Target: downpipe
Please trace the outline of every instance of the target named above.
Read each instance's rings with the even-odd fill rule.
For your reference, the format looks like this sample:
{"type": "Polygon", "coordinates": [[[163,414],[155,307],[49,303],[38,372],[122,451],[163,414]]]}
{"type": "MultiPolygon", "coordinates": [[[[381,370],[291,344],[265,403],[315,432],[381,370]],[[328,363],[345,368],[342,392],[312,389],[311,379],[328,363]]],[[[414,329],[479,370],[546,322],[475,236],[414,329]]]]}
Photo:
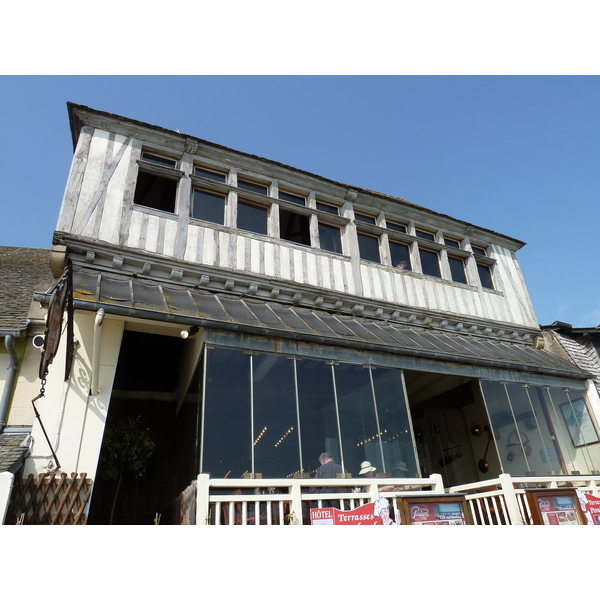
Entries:
{"type": "Polygon", "coordinates": [[[0,433],[2,433],[6,425],[6,417],[8,410],[8,406],[14,381],[18,366],[17,355],[14,346],[14,339],[12,335],[5,335],[5,346],[8,351],[10,358],[10,362],[7,370],[7,374],[1,400],[0,401],[0,433]]]}
{"type": "Polygon", "coordinates": [[[100,352],[102,336],[102,332],[101,328],[105,314],[104,309],[99,309],[96,314],[94,325],[93,352],[92,355],[92,368],[90,389],[89,392],[91,396],[96,396],[99,392],[98,386],[100,363],[100,352]]]}

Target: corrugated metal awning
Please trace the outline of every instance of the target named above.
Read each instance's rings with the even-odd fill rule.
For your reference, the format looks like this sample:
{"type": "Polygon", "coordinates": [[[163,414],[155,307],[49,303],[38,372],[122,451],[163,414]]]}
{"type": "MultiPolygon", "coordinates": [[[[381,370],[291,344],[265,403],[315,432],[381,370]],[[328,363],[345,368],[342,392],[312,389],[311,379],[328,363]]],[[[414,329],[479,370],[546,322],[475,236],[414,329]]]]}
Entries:
{"type": "Polygon", "coordinates": [[[488,339],[462,334],[433,330],[355,316],[337,314],[301,307],[230,295],[212,293],[205,290],[166,286],[133,278],[117,278],[102,274],[79,271],[74,274],[74,305],[76,309],[95,310],[102,308],[108,313],[217,329],[224,329],[322,344],[406,355],[457,363],[462,363],[582,379],[590,376],[568,361],[560,358],[547,351],[523,344],[488,339]]]}

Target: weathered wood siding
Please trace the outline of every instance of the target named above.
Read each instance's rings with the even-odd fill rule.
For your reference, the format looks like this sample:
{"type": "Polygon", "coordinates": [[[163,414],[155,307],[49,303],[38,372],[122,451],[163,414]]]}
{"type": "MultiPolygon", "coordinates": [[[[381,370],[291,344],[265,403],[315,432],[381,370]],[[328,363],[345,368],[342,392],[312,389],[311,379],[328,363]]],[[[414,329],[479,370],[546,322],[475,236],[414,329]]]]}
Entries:
{"type": "MultiPolygon", "coordinates": [[[[183,177],[179,186],[176,214],[164,213],[132,204],[142,143],[135,139],[85,127],[79,139],[57,226],[59,231],[151,253],[182,261],[299,284],[306,284],[336,292],[351,294],[372,300],[532,327],[537,327],[537,320],[516,259],[512,251],[497,245],[492,247],[492,255],[497,261],[494,275],[498,290],[493,291],[395,269],[388,266],[362,261],[356,256],[342,256],[269,237],[189,220],[191,186],[188,177],[183,177]]],[[[187,156],[188,162],[179,168],[187,173],[191,172],[193,157],[187,156]]],[[[467,267],[472,274],[476,268],[473,264],[467,267]]]]}

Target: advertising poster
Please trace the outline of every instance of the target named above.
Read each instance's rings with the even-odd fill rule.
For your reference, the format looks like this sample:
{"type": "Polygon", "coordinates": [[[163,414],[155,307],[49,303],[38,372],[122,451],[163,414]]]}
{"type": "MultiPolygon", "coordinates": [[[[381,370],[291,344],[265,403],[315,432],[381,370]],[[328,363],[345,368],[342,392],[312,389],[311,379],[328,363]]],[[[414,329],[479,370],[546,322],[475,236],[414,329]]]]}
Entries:
{"type": "Polygon", "coordinates": [[[571,496],[562,495],[564,496],[543,496],[537,498],[538,503],[542,517],[544,525],[579,525],[576,508],[574,504],[575,499],[575,495],[571,496]]]}
{"type": "Polygon", "coordinates": [[[385,498],[380,498],[374,502],[365,504],[353,510],[343,511],[333,507],[321,508],[312,508],[310,512],[311,522],[312,525],[400,525],[399,512],[395,520],[390,519],[389,501],[385,498]]]}
{"type": "Polygon", "coordinates": [[[591,525],[600,525],[600,498],[581,491],[577,489],[577,493],[582,510],[587,519],[587,523],[591,525]]]}
{"type": "Polygon", "coordinates": [[[410,509],[410,519],[412,525],[465,525],[465,521],[461,505],[460,503],[440,503],[428,502],[426,503],[412,503],[409,505],[410,509]]]}

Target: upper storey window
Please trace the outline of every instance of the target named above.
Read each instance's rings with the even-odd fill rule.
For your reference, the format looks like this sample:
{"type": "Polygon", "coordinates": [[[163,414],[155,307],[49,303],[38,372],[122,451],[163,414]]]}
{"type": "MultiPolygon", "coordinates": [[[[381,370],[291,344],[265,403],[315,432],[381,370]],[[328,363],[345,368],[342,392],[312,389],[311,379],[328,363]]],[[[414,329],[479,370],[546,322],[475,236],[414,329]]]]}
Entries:
{"type": "Polygon", "coordinates": [[[492,268],[494,261],[487,256],[487,252],[485,248],[477,246],[472,246],[472,251],[475,259],[480,280],[481,286],[488,289],[495,289],[494,286],[492,274],[492,268]]]}
{"type": "MultiPolygon", "coordinates": [[[[289,241],[309,246],[311,245],[310,226],[310,216],[300,212],[291,207],[286,206],[284,202],[279,208],[280,234],[280,238],[289,241]]],[[[278,195],[280,199],[298,206],[306,206],[306,197],[281,190],[279,190],[278,195]]]]}
{"type": "Polygon", "coordinates": [[[237,184],[238,188],[253,192],[259,194],[264,195],[268,195],[268,186],[254,182],[242,179],[238,179],[237,184]]]}
{"type": "Polygon", "coordinates": [[[192,202],[191,213],[192,218],[210,222],[223,225],[224,221],[225,205],[226,199],[225,195],[201,189],[194,189],[192,202]]]}
{"type": "Polygon", "coordinates": [[[265,235],[267,234],[268,212],[268,207],[242,199],[238,199],[237,228],[265,235]]]}
{"type": "Polygon", "coordinates": [[[141,158],[138,162],[139,168],[134,197],[134,204],[170,213],[175,213],[177,185],[182,173],[176,170],[177,162],[173,159],[152,153],[144,151],[141,158]]]}
{"type": "Polygon", "coordinates": [[[201,167],[194,167],[194,175],[198,176],[215,181],[226,183],[227,177],[225,173],[212,170],[201,167]]]}

